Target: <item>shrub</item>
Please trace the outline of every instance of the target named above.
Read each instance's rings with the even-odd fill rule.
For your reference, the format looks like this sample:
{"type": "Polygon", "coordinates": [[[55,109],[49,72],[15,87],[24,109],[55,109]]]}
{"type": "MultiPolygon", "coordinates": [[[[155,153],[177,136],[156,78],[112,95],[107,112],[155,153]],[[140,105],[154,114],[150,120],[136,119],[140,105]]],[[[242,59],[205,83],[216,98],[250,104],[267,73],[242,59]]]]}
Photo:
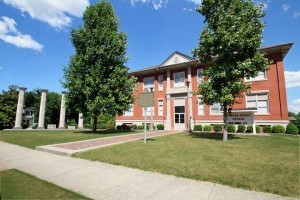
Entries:
{"type": "Polygon", "coordinates": [[[292,123],[289,123],[286,128],[286,134],[295,134],[295,135],[299,133],[299,131],[296,125],[292,123]]]}
{"type": "Polygon", "coordinates": [[[194,127],[194,131],[202,131],[202,125],[200,123],[199,125],[195,125],[194,127]]]}
{"type": "MultiPolygon", "coordinates": [[[[252,125],[248,125],[246,131],[248,133],[253,133],[253,126],[252,125]]],[[[256,133],[260,133],[260,128],[257,124],[256,127],[256,133]]]]}
{"type": "Polygon", "coordinates": [[[283,133],[284,135],[285,131],[285,128],[283,126],[279,125],[274,125],[272,128],[272,133],[283,133]]]}
{"type": "Polygon", "coordinates": [[[212,131],[212,127],[209,125],[205,125],[203,129],[203,131],[207,131],[208,132],[212,131]]]}
{"type": "Polygon", "coordinates": [[[153,123],[153,130],[156,130],[156,127],[153,123]]]}
{"type": "Polygon", "coordinates": [[[235,125],[231,124],[227,126],[227,131],[230,133],[235,133],[236,132],[236,128],[235,125]]]}
{"type": "Polygon", "coordinates": [[[144,128],[144,126],[142,125],[138,125],[137,128],[139,130],[143,130],[144,128]]]}
{"type": "Polygon", "coordinates": [[[239,127],[238,128],[237,132],[242,133],[244,133],[246,128],[245,125],[241,124],[237,126],[239,127]]]}
{"type": "Polygon", "coordinates": [[[162,124],[157,124],[157,130],[164,130],[164,125],[162,124]]]}
{"type": "Polygon", "coordinates": [[[122,130],[131,130],[131,126],[125,125],[127,124],[122,124],[121,127],[122,130]]]}
{"type": "Polygon", "coordinates": [[[117,125],[117,130],[122,130],[122,126],[121,125],[117,125]]]}
{"type": "Polygon", "coordinates": [[[106,124],[102,123],[101,124],[97,124],[97,129],[106,129],[106,124]]]}
{"type": "Polygon", "coordinates": [[[271,133],[272,132],[272,128],[269,124],[268,126],[264,126],[263,129],[264,133],[271,133]]]}
{"type": "Polygon", "coordinates": [[[108,121],[106,125],[106,129],[109,130],[114,130],[115,128],[115,120],[112,119],[108,120],[108,121]]]}
{"type": "Polygon", "coordinates": [[[222,124],[214,124],[213,127],[214,131],[217,132],[221,132],[222,130],[222,124]]]}
{"type": "Polygon", "coordinates": [[[135,124],[133,124],[132,127],[133,130],[136,130],[138,126],[135,124]]]}

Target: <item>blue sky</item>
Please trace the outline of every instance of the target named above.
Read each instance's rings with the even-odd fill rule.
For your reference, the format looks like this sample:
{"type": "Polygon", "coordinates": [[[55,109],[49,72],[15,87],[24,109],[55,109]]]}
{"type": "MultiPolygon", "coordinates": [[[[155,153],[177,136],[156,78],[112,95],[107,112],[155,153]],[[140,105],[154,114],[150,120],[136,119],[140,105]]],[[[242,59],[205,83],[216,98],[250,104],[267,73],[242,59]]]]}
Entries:
{"type": "MultiPolygon", "coordinates": [[[[70,28],[77,28],[82,22],[82,14],[86,6],[97,2],[92,0],[0,0],[0,90],[6,90],[10,84],[27,87],[29,91],[36,88],[40,88],[58,92],[63,90],[60,83],[63,77],[63,67],[68,65],[69,59],[74,52],[70,39],[70,28]]],[[[127,64],[133,70],[160,64],[171,54],[176,50],[191,56],[191,51],[198,43],[198,37],[204,25],[202,16],[195,12],[195,7],[201,4],[201,0],[111,0],[121,25],[120,30],[126,32],[128,37],[127,53],[130,58],[127,64]]],[[[267,14],[264,20],[266,24],[262,46],[272,45],[290,42],[295,42],[284,61],[289,109],[295,112],[300,112],[300,66],[299,62],[300,50],[300,0],[262,0],[254,2],[264,3],[267,14]]]]}

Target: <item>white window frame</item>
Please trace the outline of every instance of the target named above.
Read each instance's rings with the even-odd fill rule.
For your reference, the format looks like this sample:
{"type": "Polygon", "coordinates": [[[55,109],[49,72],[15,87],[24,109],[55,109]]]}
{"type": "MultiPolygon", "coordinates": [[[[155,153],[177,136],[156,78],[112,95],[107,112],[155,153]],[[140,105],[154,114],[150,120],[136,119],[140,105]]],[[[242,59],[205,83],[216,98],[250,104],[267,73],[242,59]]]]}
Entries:
{"type": "Polygon", "coordinates": [[[185,86],[185,72],[184,71],[182,72],[178,72],[173,74],[174,87],[181,87],[185,86]],[[176,76],[179,75],[179,81],[180,82],[176,83],[175,75],[176,76]],[[183,81],[180,80],[182,77],[183,74],[183,81]]]}
{"type": "MultiPolygon", "coordinates": [[[[147,116],[151,116],[151,107],[147,107],[147,116]]],[[[144,108],[143,106],[143,111],[142,116],[145,116],[145,113],[144,108]]],[[[152,107],[153,111],[152,109],[153,115],[154,116],[155,115],[154,111],[154,107],[152,107]]]]}
{"type": "Polygon", "coordinates": [[[157,106],[158,112],[157,111],[158,115],[159,116],[164,116],[164,103],[163,99],[159,99],[158,102],[158,108],[157,106]]]}
{"type": "Polygon", "coordinates": [[[134,107],[133,109],[134,105],[132,104],[130,104],[130,106],[129,110],[124,112],[123,116],[133,116],[134,114],[134,107]]]}
{"type": "Polygon", "coordinates": [[[210,106],[210,115],[221,115],[221,104],[220,103],[214,103],[214,104],[210,106]],[[212,113],[212,106],[213,106],[217,104],[218,106],[218,113],[212,113]]]}
{"type": "Polygon", "coordinates": [[[267,80],[267,75],[266,71],[261,71],[263,72],[259,72],[257,76],[253,77],[248,78],[250,79],[245,78],[244,80],[247,82],[256,81],[267,80]]]}
{"type": "Polygon", "coordinates": [[[198,83],[203,82],[203,69],[197,69],[197,81],[198,83]],[[201,72],[201,80],[199,77],[199,72],[201,72]]]}
{"type": "Polygon", "coordinates": [[[270,110],[269,101],[269,97],[268,93],[253,93],[246,95],[246,108],[253,108],[251,107],[253,106],[249,107],[249,103],[250,101],[248,100],[249,96],[255,96],[255,100],[254,101],[252,100],[251,102],[255,102],[256,107],[253,107],[257,109],[257,111],[258,112],[254,113],[259,115],[259,114],[263,115],[265,114],[269,114],[270,110]],[[257,97],[260,96],[266,96],[266,100],[262,100],[257,97]],[[261,106],[259,102],[264,102],[262,101],[266,101],[266,106],[261,106]],[[267,112],[261,112],[261,109],[259,108],[263,108],[263,109],[267,108],[267,112]]]}
{"type": "Polygon", "coordinates": [[[154,92],[154,83],[155,81],[154,76],[150,76],[152,77],[147,77],[143,79],[143,90],[146,89],[148,89],[150,93],[150,87],[151,89],[152,87],[154,92]],[[145,83],[147,83],[149,82],[147,81],[152,79],[153,80],[153,84],[145,85],[145,83]]]}
{"type": "Polygon", "coordinates": [[[163,89],[164,79],[163,75],[159,75],[158,78],[158,87],[159,91],[162,91],[163,89]]]}
{"type": "Polygon", "coordinates": [[[197,102],[198,106],[198,115],[204,115],[204,103],[202,99],[200,98],[198,98],[198,104],[197,102]]]}

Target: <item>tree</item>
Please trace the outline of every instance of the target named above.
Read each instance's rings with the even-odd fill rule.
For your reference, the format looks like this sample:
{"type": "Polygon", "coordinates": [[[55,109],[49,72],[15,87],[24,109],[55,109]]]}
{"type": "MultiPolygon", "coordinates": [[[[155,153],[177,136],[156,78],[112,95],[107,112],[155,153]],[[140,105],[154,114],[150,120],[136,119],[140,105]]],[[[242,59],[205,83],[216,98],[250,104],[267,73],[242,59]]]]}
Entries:
{"type": "Polygon", "coordinates": [[[7,92],[4,89],[0,95],[0,130],[5,129],[9,129],[14,127],[15,118],[16,116],[16,112],[18,100],[18,94],[19,94],[18,90],[18,86],[14,85],[10,85],[7,92]]]}
{"type": "Polygon", "coordinates": [[[123,65],[127,61],[126,52],[127,37],[125,33],[118,31],[119,23],[111,4],[103,0],[88,7],[84,13],[83,18],[84,24],[77,29],[72,29],[71,34],[71,39],[72,43],[75,48],[75,54],[70,59],[69,66],[64,68],[64,75],[65,81],[63,84],[67,91],[66,100],[67,106],[75,109],[79,112],[88,113],[93,120],[93,131],[96,132],[97,121],[97,117],[100,113],[104,113],[112,115],[122,114],[124,110],[128,110],[130,105],[133,101],[133,90],[136,78],[127,76],[128,68],[123,65]]]}
{"type": "Polygon", "coordinates": [[[201,6],[197,8],[197,11],[204,16],[206,25],[199,37],[199,45],[193,50],[194,56],[199,58],[201,62],[205,63],[207,66],[203,73],[209,79],[200,84],[198,93],[202,96],[204,103],[211,105],[214,103],[220,103],[223,108],[224,131],[222,140],[227,141],[227,116],[228,109],[231,109],[234,103],[238,103],[238,99],[243,94],[249,92],[251,85],[243,82],[244,78],[256,77],[259,72],[267,69],[268,60],[258,50],[262,40],[264,24],[261,19],[265,14],[262,10],[263,4],[256,5],[250,0],[203,0],[201,6]]]}

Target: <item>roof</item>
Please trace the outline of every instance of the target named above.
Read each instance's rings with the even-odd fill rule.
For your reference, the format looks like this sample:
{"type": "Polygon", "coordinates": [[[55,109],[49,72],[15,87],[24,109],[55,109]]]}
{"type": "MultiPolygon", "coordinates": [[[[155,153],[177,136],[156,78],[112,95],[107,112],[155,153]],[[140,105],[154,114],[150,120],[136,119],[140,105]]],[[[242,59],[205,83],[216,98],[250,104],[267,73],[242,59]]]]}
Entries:
{"type": "MultiPolygon", "coordinates": [[[[194,67],[200,64],[202,64],[199,59],[193,58],[182,53],[177,51],[174,51],[162,64],[145,68],[144,68],[130,72],[129,71],[129,75],[144,75],[158,71],[164,71],[169,69],[173,69],[180,68],[187,65],[190,66],[194,66],[194,67]],[[181,56],[181,57],[186,60],[184,62],[180,62],[178,63],[174,62],[171,64],[168,63],[172,57],[176,56],[175,55],[181,56]]],[[[268,54],[277,53],[282,53],[283,58],[284,58],[292,46],[294,42],[288,42],[290,43],[286,43],[269,46],[261,47],[257,49],[260,51],[268,54]]]]}

